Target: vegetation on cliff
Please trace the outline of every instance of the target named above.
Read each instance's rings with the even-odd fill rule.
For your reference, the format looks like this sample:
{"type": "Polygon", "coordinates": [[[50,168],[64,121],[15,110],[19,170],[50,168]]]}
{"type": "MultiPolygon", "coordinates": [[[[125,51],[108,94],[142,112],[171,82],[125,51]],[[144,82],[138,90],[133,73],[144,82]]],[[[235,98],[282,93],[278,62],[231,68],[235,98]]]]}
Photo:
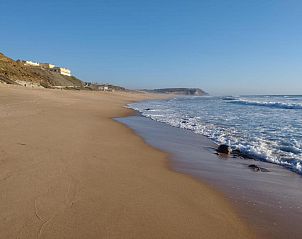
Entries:
{"type": "Polygon", "coordinates": [[[55,86],[72,87],[79,88],[83,87],[83,82],[72,75],[71,77],[62,75],[48,70],[41,67],[33,66],[27,66],[20,62],[17,62],[11,59],[0,53],[0,82],[11,84],[26,84],[35,85],[44,87],[48,87],[50,88],[55,86]]]}

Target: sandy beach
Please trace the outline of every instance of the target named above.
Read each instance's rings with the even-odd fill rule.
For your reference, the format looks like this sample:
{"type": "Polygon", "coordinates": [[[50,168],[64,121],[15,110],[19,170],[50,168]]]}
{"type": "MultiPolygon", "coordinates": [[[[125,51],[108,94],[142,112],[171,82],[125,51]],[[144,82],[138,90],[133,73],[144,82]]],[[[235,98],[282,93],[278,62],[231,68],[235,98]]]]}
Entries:
{"type": "Polygon", "coordinates": [[[33,89],[0,85],[0,152],[0,238],[159,238],[250,238],[254,236],[235,212],[223,195],[204,184],[198,182],[188,176],[171,171],[167,166],[168,155],[149,146],[130,129],[112,119],[129,115],[133,112],[124,107],[129,102],[158,97],[154,95],[126,93],[111,93],[33,89]]]}
{"type": "Polygon", "coordinates": [[[204,136],[185,129],[173,127],[164,123],[155,121],[141,115],[137,115],[124,118],[119,118],[118,121],[123,123],[132,129],[146,141],[150,145],[158,149],[169,153],[170,168],[175,171],[190,175],[202,183],[206,183],[225,195],[229,199],[232,206],[244,220],[246,220],[256,234],[258,238],[273,239],[293,238],[301,239],[301,231],[299,224],[302,219],[301,202],[302,198],[301,185],[301,176],[283,167],[266,162],[256,161],[253,159],[233,157],[229,157],[216,154],[217,145],[208,138],[204,136]],[[263,168],[267,169],[267,172],[259,172],[251,170],[248,166],[255,163],[263,168]]]}

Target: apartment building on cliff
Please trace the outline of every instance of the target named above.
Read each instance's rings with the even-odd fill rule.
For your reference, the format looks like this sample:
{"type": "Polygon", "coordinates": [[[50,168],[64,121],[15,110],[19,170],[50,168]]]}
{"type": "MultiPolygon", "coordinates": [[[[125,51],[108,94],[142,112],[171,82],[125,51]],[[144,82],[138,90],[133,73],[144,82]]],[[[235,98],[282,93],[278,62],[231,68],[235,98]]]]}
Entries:
{"type": "Polygon", "coordinates": [[[48,63],[40,63],[40,66],[43,68],[47,69],[51,69],[55,67],[55,65],[48,63]]]}
{"type": "Polygon", "coordinates": [[[69,69],[60,67],[52,67],[54,68],[50,68],[50,71],[58,73],[63,75],[70,76],[71,76],[71,71],[69,69]]]}
{"type": "Polygon", "coordinates": [[[20,62],[24,64],[24,65],[33,66],[40,66],[40,63],[27,60],[17,60],[17,62],[20,62]]]}
{"type": "Polygon", "coordinates": [[[17,60],[17,62],[20,62],[24,64],[24,65],[31,66],[35,66],[40,67],[47,70],[58,73],[62,75],[69,76],[71,76],[71,71],[69,69],[61,67],[57,67],[53,64],[49,63],[41,63],[35,62],[24,60],[17,60]]]}

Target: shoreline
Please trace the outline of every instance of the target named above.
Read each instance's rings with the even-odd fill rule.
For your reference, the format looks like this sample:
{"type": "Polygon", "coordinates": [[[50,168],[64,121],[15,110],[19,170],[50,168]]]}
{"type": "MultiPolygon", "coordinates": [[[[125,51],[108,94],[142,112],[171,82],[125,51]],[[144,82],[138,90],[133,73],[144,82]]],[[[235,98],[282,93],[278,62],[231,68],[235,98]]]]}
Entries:
{"type": "Polygon", "coordinates": [[[0,116],[2,121],[0,142],[2,155],[0,163],[1,216],[0,237],[11,238],[101,238],[252,238],[252,234],[221,195],[187,176],[176,173],[166,168],[167,154],[155,149],[147,144],[130,129],[113,120],[113,118],[126,116],[132,111],[123,107],[129,102],[155,97],[152,95],[137,95],[133,94],[77,92],[10,87],[0,86],[0,116]]]}
{"type": "Polygon", "coordinates": [[[263,162],[256,163],[265,168],[269,168],[271,172],[265,173],[260,173],[254,172],[247,167],[256,161],[252,159],[243,159],[221,158],[215,155],[215,144],[209,139],[204,136],[196,134],[188,130],[178,128],[152,120],[143,116],[136,116],[118,120],[131,128],[149,144],[154,147],[170,154],[170,169],[172,170],[192,177],[200,183],[210,185],[213,189],[222,193],[232,205],[240,217],[244,219],[256,234],[260,238],[283,238],[286,236],[293,238],[300,238],[300,231],[298,222],[302,220],[300,203],[302,196],[299,189],[301,177],[293,172],[287,170],[277,165],[263,162]]]}

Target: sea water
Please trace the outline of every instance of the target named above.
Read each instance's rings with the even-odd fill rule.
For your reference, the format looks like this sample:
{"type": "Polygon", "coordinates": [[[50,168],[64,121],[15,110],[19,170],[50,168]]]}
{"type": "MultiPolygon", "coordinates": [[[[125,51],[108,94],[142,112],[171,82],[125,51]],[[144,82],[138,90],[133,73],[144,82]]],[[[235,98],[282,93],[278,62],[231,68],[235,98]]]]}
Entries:
{"type": "Polygon", "coordinates": [[[298,173],[302,174],[302,96],[292,96],[288,95],[276,96],[268,96],[240,96],[236,97],[232,96],[224,97],[207,96],[199,97],[178,97],[167,100],[159,100],[147,101],[130,104],[129,107],[141,112],[143,116],[168,124],[172,126],[191,130],[196,133],[204,135],[219,144],[228,144],[234,149],[239,149],[242,153],[255,159],[270,162],[284,166],[298,173]]]}

